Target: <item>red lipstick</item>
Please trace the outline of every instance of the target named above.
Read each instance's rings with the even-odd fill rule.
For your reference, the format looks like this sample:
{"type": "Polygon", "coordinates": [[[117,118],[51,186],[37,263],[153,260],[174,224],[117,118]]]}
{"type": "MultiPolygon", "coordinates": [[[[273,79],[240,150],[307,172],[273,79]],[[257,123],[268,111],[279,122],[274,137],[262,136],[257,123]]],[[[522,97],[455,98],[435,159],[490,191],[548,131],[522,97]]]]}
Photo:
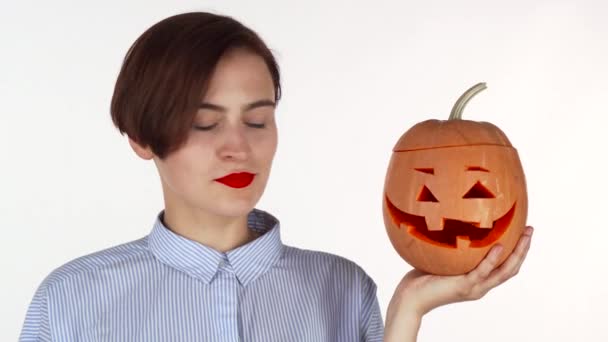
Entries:
{"type": "Polygon", "coordinates": [[[253,180],[256,175],[248,172],[240,172],[236,173],[232,173],[221,178],[215,179],[217,181],[228,186],[235,188],[243,188],[248,186],[253,180]]]}

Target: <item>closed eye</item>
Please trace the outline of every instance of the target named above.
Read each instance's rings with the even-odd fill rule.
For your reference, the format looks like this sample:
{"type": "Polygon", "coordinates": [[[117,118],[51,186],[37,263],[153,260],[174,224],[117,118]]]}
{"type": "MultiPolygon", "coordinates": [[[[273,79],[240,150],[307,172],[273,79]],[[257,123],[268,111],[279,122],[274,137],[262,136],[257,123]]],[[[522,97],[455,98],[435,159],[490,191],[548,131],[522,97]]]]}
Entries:
{"type": "Polygon", "coordinates": [[[218,125],[216,124],[208,126],[193,126],[194,129],[202,131],[208,131],[218,125]]]}
{"type": "MultiPolygon", "coordinates": [[[[212,129],[217,126],[217,123],[212,125],[206,126],[193,126],[194,129],[201,131],[208,131],[212,129]]],[[[254,128],[261,129],[266,127],[267,126],[263,123],[261,124],[247,123],[247,126],[254,128]]]]}

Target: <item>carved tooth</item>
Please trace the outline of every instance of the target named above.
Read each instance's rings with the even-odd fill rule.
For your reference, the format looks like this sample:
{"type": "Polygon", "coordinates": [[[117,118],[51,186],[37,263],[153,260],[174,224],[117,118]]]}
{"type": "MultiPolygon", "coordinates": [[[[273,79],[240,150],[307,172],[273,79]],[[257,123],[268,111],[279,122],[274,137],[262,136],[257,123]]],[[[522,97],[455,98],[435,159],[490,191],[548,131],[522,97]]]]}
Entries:
{"type": "Polygon", "coordinates": [[[480,228],[484,228],[491,229],[493,226],[493,221],[490,217],[486,216],[484,217],[483,217],[478,226],[480,228]]]}
{"type": "Polygon", "coordinates": [[[430,218],[427,214],[425,217],[426,224],[429,231],[439,231],[443,230],[444,226],[444,219],[433,214],[430,218]]]}
{"type": "Polygon", "coordinates": [[[468,248],[471,243],[469,237],[465,236],[457,236],[456,239],[456,244],[458,249],[468,248]]]}
{"type": "Polygon", "coordinates": [[[414,226],[410,224],[404,223],[406,222],[401,222],[399,227],[409,233],[411,233],[414,228],[414,226]]]}

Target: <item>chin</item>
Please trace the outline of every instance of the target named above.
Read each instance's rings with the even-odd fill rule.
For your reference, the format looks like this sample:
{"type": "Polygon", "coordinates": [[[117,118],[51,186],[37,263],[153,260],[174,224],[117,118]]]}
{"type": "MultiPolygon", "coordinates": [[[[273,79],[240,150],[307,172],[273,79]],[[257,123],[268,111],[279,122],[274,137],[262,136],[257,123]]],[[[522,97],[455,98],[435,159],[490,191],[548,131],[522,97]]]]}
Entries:
{"type": "Polygon", "coordinates": [[[208,210],[215,213],[216,215],[228,217],[240,217],[245,216],[255,208],[264,191],[264,187],[260,187],[260,183],[256,184],[257,178],[251,186],[245,189],[231,189],[226,187],[217,192],[213,192],[211,203],[209,198],[201,199],[208,210]]]}
{"type": "Polygon", "coordinates": [[[258,202],[250,199],[232,199],[224,201],[220,203],[216,203],[214,211],[219,215],[229,217],[239,217],[246,216],[255,206],[258,202]]]}

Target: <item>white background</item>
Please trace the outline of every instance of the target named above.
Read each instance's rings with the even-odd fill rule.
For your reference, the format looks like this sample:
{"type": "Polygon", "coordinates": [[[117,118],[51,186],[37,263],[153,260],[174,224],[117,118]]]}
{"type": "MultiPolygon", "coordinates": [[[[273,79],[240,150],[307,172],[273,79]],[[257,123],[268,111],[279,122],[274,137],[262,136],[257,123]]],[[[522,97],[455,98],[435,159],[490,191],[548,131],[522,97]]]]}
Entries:
{"type": "Polygon", "coordinates": [[[536,227],[530,254],[519,275],[478,301],[455,304],[434,310],[423,319],[419,341],[608,341],[605,321],[608,316],[607,251],[608,140],[608,5],[601,1],[366,1],[274,1],[142,1],[3,2],[0,9],[0,210],[2,241],[0,252],[0,341],[16,341],[30,299],[39,283],[53,269],[78,256],[147,235],[158,211],[162,209],[162,192],[154,164],[138,158],[110,122],[109,106],[114,83],[126,50],[143,31],[161,19],[181,12],[201,10],[231,15],[257,31],[275,52],[282,69],[284,97],[278,108],[279,145],[268,187],[258,207],[276,215],[281,221],[284,242],[304,248],[327,251],[347,257],[362,266],[378,284],[378,296],[384,313],[398,279],[411,268],[397,256],[386,235],[381,214],[382,187],[392,147],[402,133],[413,124],[431,118],[446,119],[455,100],[469,87],[484,80],[489,88],[470,101],[463,118],[491,122],[501,127],[518,150],[527,177],[529,200],[528,223],[536,227]]]}

